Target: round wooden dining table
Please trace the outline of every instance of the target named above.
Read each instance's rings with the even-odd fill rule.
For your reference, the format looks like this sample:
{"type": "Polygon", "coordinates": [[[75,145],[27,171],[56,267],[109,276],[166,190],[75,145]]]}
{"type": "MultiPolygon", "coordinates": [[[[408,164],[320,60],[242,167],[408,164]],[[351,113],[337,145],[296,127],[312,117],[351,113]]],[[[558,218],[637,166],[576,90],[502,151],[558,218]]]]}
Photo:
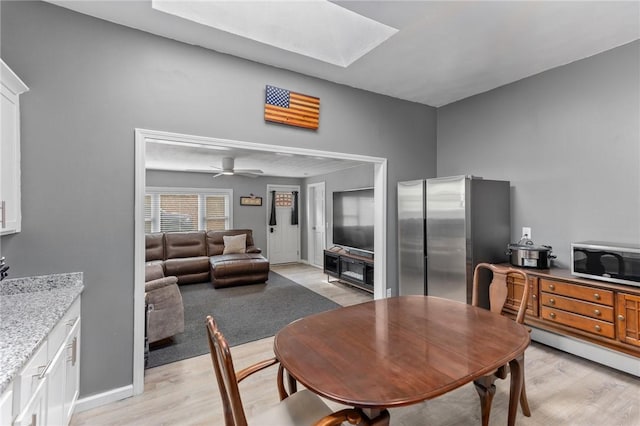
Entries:
{"type": "Polygon", "coordinates": [[[274,342],[274,353],[284,368],[293,378],[318,395],[345,405],[364,409],[370,417],[375,417],[389,408],[410,405],[439,396],[485,375],[506,364],[511,365],[511,379],[509,425],[514,424],[523,377],[523,353],[530,343],[529,331],[525,327],[508,318],[477,307],[441,298],[426,296],[401,296],[362,303],[309,316],[290,323],[276,334],[274,342]]]}

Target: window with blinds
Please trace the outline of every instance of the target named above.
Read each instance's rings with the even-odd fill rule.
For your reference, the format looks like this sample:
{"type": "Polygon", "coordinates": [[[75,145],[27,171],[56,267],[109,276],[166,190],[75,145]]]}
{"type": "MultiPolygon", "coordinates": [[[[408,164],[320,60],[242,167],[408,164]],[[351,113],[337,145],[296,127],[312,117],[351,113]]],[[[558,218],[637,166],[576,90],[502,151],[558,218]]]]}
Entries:
{"type": "Polygon", "coordinates": [[[180,188],[147,188],[145,199],[145,232],[180,232],[200,230],[223,230],[232,228],[232,190],[211,190],[180,188]]]}

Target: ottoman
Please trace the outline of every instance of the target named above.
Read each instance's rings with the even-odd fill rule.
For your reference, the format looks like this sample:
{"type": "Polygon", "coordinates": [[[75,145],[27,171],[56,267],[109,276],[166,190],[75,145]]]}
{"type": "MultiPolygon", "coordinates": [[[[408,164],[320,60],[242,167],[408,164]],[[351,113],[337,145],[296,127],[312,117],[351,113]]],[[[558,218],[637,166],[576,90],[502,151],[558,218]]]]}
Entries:
{"type": "Polygon", "coordinates": [[[263,283],[267,281],[269,270],[269,261],[259,253],[235,253],[233,254],[223,254],[210,257],[210,272],[212,285],[216,288],[247,284],[263,283]]]}

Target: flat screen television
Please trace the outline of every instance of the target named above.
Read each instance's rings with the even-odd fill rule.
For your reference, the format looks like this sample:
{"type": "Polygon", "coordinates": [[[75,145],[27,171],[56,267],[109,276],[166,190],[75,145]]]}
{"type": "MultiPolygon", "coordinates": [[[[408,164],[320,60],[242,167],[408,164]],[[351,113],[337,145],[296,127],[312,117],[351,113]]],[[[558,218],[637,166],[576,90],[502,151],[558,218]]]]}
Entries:
{"type": "Polygon", "coordinates": [[[353,248],[369,252],[374,252],[374,188],[366,188],[344,191],[333,192],[333,244],[349,248],[353,248]]]}

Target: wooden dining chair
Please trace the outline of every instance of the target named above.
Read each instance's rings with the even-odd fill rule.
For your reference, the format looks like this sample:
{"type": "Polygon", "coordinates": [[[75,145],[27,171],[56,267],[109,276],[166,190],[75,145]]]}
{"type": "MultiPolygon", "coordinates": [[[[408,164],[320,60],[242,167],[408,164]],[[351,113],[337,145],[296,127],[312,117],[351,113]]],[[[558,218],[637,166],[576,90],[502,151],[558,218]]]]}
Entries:
{"type": "MultiPolygon", "coordinates": [[[[529,296],[529,282],[527,274],[521,270],[506,266],[484,263],[479,263],[474,270],[473,282],[472,305],[479,306],[479,281],[480,271],[484,269],[491,271],[493,275],[489,288],[489,297],[490,311],[499,314],[503,314],[503,309],[508,296],[507,275],[512,274],[522,277],[524,281],[524,289],[521,302],[515,318],[516,322],[523,324],[529,296]]],[[[482,426],[488,426],[492,401],[496,390],[494,382],[499,378],[504,379],[509,375],[509,365],[507,364],[473,382],[481,400],[482,426]]],[[[524,380],[524,360],[522,359],[523,372],[522,370],[523,384],[519,399],[522,413],[529,418],[531,414],[526,395],[524,380]]]]}
{"type": "Polygon", "coordinates": [[[283,379],[284,369],[279,365],[277,385],[281,402],[248,421],[246,417],[239,391],[238,383],[255,373],[278,363],[277,359],[273,358],[252,365],[236,373],[234,369],[231,353],[227,341],[219,330],[215,321],[211,316],[207,316],[206,323],[209,345],[213,366],[221,396],[224,412],[225,426],[269,425],[288,426],[326,426],[339,425],[345,422],[356,425],[366,425],[370,424],[369,420],[360,409],[345,409],[334,412],[316,395],[306,389],[289,394],[285,388],[283,379]]]}

